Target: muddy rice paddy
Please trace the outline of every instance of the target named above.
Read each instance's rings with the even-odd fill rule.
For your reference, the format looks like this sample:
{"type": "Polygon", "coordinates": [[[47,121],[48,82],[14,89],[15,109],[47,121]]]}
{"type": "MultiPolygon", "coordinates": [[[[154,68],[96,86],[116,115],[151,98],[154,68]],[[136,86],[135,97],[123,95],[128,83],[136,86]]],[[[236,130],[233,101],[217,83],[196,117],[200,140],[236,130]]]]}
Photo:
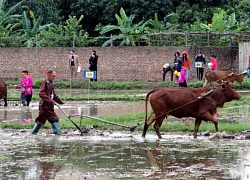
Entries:
{"type": "Polygon", "coordinates": [[[94,180],[105,179],[176,179],[182,180],[197,179],[250,179],[250,141],[223,139],[215,139],[211,140],[204,136],[200,136],[195,140],[190,134],[163,134],[163,139],[159,141],[154,133],[148,133],[144,140],[141,136],[141,132],[121,132],[99,131],[93,130],[81,137],[77,131],[66,131],[60,138],[49,133],[48,130],[42,130],[37,137],[29,134],[29,130],[1,130],[1,140],[0,161],[1,165],[0,174],[1,179],[22,179],[43,180],[52,179],[65,180],[96,179],[94,180]]]}
{"type": "MultiPolygon", "coordinates": [[[[228,139],[214,138],[212,139],[207,136],[200,136],[196,139],[193,138],[192,133],[185,134],[181,133],[165,133],[162,140],[158,140],[154,132],[148,132],[144,140],[141,136],[142,132],[136,131],[132,133],[127,131],[122,132],[100,131],[93,129],[81,137],[78,131],[70,130],[63,130],[63,135],[59,137],[53,135],[50,130],[44,129],[40,130],[37,136],[30,135],[30,130],[0,130],[1,145],[0,152],[0,179],[7,180],[46,180],[50,179],[63,180],[72,180],[89,179],[93,180],[126,179],[174,179],[179,180],[206,179],[213,180],[217,179],[224,180],[246,180],[250,179],[250,140],[243,140],[240,138],[228,139]]],[[[69,114],[78,114],[82,113],[93,116],[104,116],[116,114],[120,114],[144,112],[144,102],[104,102],[92,101],[90,102],[68,102],[61,107],[69,114]]],[[[38,113],[38,102],[32,102],[31,108],[10,106],[6,108],[0,107],[0,119],[1,123],[29,121],[31,124],[38,113]]],[[[223,113],[219,113],[219,118],[223,119],[223,117],[230,121],[240,123],[249,123],[250,106],[234,107],[223,113]]],[[[65,117],[57,107],[56,111],[59,117],[65,117]]]]}

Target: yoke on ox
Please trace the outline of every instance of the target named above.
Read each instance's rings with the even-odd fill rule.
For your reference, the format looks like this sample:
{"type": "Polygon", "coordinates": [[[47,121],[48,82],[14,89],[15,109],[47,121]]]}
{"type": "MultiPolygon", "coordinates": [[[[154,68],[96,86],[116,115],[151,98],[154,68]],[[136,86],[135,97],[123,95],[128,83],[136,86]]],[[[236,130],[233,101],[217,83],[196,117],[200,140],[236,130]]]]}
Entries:
{"type": "Polygon", "coordinates": [[[177,117],[177,118],[190,117],[196,118],[195,119],[194,138],[197,138],[197,133],[202,120],[206,121],[210,121],[214,123],[216,132],[218,132],[218,124],[217,119],[212,115],[217,112],[217,107],[223,107],[224,103],[240,99],[240,94],[232,88],[232,84],[228,82],[222,82],[214,91],[210,87],[194,88],[183,88],[181,87],[177,88],[173,88],[163,87],[157,88],[151,91],[147,94],[146,99],[145,105],[146,115],[144,127],[142,136],[145,137],[149,126],[154,122],[154,128],[159,138],[163,138],[160,133],[160,128],[165,117],[167,118],[168,114],[177,117]],[[151,114],[149,118],[147,118],[147,103],[149,99],[152,110],[151,114]]]}

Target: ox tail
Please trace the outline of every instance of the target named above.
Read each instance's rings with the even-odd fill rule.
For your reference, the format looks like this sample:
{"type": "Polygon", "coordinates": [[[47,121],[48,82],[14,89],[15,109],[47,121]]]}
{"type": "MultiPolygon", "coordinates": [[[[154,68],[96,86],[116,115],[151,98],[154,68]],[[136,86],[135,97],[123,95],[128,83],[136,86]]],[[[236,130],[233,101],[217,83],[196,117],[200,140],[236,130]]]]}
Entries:
{"type": "Polygon", "coordinates": [[[149,99],[149,96],[154,92],[156,91],[154,90],[150,91],[146,96],[145,103],[145,121],[143,130],[142,137],[146,138],[145,137],[146,133],[149,126],[148,124],[147,126],[147,103],[149,99]]]}
{"type": "Polygon", "coordinates": [[[147,121],[147,105],[149,100],[149,96],[154,92],[155,92],[155,89],[151,91],[146,95],[145,104],[145,124],[147,121]]]}

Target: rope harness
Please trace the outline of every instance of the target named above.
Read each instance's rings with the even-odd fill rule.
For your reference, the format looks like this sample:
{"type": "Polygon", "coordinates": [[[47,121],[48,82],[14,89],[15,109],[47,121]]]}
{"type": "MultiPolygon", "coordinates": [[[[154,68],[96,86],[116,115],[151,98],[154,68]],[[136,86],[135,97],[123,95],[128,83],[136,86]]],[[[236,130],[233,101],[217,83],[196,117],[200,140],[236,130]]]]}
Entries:
{"type": "MultiPolygon", "coordinates": [[[[206,93],[205,92],[200,94],[197,98],[183,105],[176,108],[172,109],[167,112],[155,117],[153,120],[154,120],[160,117],[165,116],[166,116],[170,113],[177,110],[190,104],[197,101],[202,99],[204,98],[208,99],[214,103],[212,104],[217,104],[216,102],[209,98],[207,96],[211,94],[214,90],[211,90],[206,93]]],[[[216,107],[218,106],[216,105],[215,105],[216,107]]]]}
{"type": "MultiPolygon", "coordinates": [[[[176,108],[172,109],[167,112],[155,117],[153,120],[154,120],[160,117],[168,115],[169,113],[177,110],[190,104],[197,101],[205,98],[206,99],[212,102],[215,107],[218,107],[218,103],[210,98],[208,97],[207,96],[211,94],[214,90],[213,89],[211,90],[206,93],[205,92],[200,94],[200,96],[199,96],[195,99],[183,105],[176,108]]],[[[234,74],[233,72],[215,81],[216,82],[220,81],[225,78],[232,75],[233,74],[234,74]]],[[[147,119],[144,120],[147,121],[147,119]]]]}

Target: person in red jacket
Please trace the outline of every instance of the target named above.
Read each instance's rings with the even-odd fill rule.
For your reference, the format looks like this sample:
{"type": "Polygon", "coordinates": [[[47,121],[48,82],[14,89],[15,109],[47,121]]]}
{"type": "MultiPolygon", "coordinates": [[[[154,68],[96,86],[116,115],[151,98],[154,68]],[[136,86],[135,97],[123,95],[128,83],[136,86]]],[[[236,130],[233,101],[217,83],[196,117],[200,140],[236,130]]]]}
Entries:
{"type": "Polygon", "coordinates": [[[188,75],[190,70],[191,64],[191,60],[186,51],[184,50],[182,53],[181,58],[182,56],[182,66],[186,67],[185,68],[186,76],[186,81],[188,79],[188,75]]]}
{"type": "Polygon", "coordinates": [[[215,55],[211,55],[211,61],[212,65],[211,66],[211,70],[215,70],[213,71],[218,70],[218,61],[216,56],[215,55]]]}
{"type": "Polygon", "coordinates": [[[50,70],[44,73],[47,75],[47,78],[43,80],[40,86],[39,93],[40,98],[41,98],[39,102],[39,114],[37,118],[35,120],[35,124],[31,133],[31,134],[36,135],[38,132],[41,126],[45,124],[46,120],[47,120],[51,123],[53,131],[53,133],[57,135],[61,135],[61,131],[59,123],[59,119],[57,115],[54,110],[54,106],[55,102],[60,104],[64,104],[60,98],[59,98],[55,92],[53,82],[57,72],[50,70]]]}

